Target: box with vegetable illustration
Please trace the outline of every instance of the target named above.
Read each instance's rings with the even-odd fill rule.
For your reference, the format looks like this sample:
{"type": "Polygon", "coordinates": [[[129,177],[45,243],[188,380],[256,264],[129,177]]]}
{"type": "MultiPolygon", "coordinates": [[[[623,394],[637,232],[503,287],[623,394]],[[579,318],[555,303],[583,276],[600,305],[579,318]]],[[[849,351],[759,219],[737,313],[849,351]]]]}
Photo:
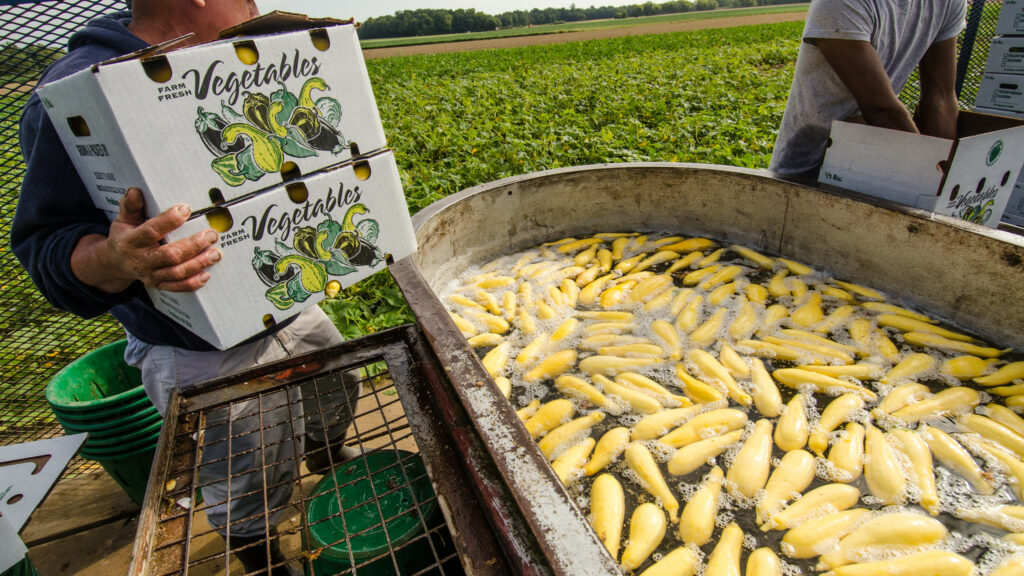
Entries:
{"type": "Polygon", "coordinates": [[[230,201],[276,185],[290,177],[307,174],[386,147],[386,141],[353,23],[329,19],[310,19],[298,14],[270,13],[222,33],[230,38],[173,51],[173,42],[103,63],[37,89],[52,121],[96,205],[113,217],[118,212],[118,201],[130,186],[142,188],[150,217],[180,202],[188,204],[195,214],[221,201],[230,201]]]}
{"type": "Polygon", "coordinates": [[[961,111],[958,118],[957,139],[951,140],[837,120],[832,123],[829,143],[819,177],[821,183],[894,201],[992,227],[997,227],[1024,162],[1024,121],[1012,118],[961,111]]]}
{"type": "Polygon", "coordinates": [[[222,260],[210,268],[211,279],[195,293],[172,293],[149,289],[149,295],[159,310],[221,350],[240,342],[384,268],[389,256],[396,260],[415,252],[416,242],[392,151],[382,152],[298,179],[268,191],[211,209],[202,217],[194,218],[167,237],[171,241],[188,236],[210,226],[219,232],[222,260]]]}

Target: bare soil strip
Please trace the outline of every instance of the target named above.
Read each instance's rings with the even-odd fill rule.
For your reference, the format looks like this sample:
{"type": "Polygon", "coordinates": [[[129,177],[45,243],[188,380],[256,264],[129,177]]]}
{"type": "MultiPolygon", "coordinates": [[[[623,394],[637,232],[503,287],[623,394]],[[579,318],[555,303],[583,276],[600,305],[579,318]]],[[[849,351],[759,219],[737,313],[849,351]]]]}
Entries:
{"type": "Polygon", "coordinates": [[[649,24],[559,33],[479,40],[371,49],[363,50],[365,59],[457,52],[551,44],[638,35],[722,28],[750,25],[758,25],[805,20],[806,12],[786,13],[725,17],[713,19],[649,24]]]}

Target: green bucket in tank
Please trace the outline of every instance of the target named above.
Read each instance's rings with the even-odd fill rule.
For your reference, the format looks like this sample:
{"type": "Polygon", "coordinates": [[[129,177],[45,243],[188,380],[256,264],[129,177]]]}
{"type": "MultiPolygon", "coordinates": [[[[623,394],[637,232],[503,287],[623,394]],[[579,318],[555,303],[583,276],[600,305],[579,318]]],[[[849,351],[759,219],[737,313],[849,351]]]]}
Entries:
{"type": "MultiPolygon", "coordinates": [[[[313,574],[333,574],[350,570],[354,563],[358,574],[370,576],[403,576],[416,573],[436,562],[425,528],[433,529],[443,524],[437,501],[423,463],[418,455],[401,450],[385,450],[366,455],[336,467],[333,475],[325,476],[315,487],[307,515],[309,538],[305,543],[307,549],[315,558],[312,562],[313,574]],[[389,554],[388,540],[395,552],[395,561],[389,554]]],[[[450,552],[451,544],[445,530],[444,540],[435,537],[434,545],[440,555],[450,552]]]]}

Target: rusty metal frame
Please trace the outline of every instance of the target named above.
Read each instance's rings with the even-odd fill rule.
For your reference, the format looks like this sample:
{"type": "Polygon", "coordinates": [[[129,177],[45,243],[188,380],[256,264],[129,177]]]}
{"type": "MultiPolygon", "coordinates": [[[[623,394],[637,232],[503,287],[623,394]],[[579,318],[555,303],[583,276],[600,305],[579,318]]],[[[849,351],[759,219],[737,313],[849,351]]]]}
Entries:
{"type": "MultiPolygon", "coordinates": [[[[467,459],[463,448],[475,444],[471,433],[453,422],[461,419],[445,399],[435,403],[437,391],[448,386],[446,374],[415,326],[403,326],[316,352],[283,360],[173,393],[166,416],[167,425],[161,436],[141,515],[129,575],[164,573],[168,567],[153,555],[161,541],[176,537],[182,541],[179,560],[182,570],[187,564],[189,552],[189,512],[178,512],[169,522],[165,511],[172,511],[178,497],[194,494],[196,477],[179,482],[169,475],[183,467],[173,461],[183,453],[172,441],[199,428],[194,412],[285,387],[294,381],[383,359],[388,368],[448,526],[464,569],[469,574],[501,575],[517,573],[545,574],[543,556],[535,551],[524,522],[511,511],[480,497],[480,485],[500,487],[501,483],[479,449],[467,459]],[[538,570],[520,570],[524,558],[533,558],[538,570]],[[172,432],[184,414],[186,420],[176,436],[172,432]],[[500,516],[506,523],[495,526],[491,521],[500,516]]],[[[482,491],[490,497],[501,491],[493,488],[482,491]]],[[[500,498],[508,501],[507,493],[500,498]]]]}

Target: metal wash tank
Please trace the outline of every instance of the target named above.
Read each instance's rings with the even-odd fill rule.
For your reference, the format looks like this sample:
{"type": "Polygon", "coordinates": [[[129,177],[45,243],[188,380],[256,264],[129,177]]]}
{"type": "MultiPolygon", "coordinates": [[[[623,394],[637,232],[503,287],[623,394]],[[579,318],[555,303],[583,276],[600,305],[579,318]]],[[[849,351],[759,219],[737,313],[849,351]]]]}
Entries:
{"type": "MultiPolygon", "coordinates": [[[[510,252],[560,238],[603,232],[639,231],[706,236],[797,259],[840,278],[878,288],[996,344],[1024,348],[1024,237],[860,196],[828,192],[781,180],[764,171],[692,164],[632,163],[575,167],[519,176],[471,188],[431,205],[413,217],[420,251],[390,268],[417,317],[417,323],[207,384],[172,397],[140,523],[131,574],[203,573],[204,563],[217,571],[231,551],[199,518],[200,504],[190,510],[178,503],[195,492],[205,436],[213,411],[242,400],[260,399],[259,421],[274,411],[297,409],[296,402],[278,402],[284,388],[327,393],[341,371],[384,362],[392,389],[367,379],[356,411],[356,433],[365,451],[398,449],[419,452],[437,496],[411,494],[414,509],[424,513],[438,502],[457,552],[452,551],[441,528],[423,523],[424,536],[412,540],[430,553],[431,566],[417,574],[530,574],[585,575],[619,573],[618,564],[606,552],[571,495],[564,489],[434,293],[469,267],[510,252]]],[[[310,534],[313,476],[301,475],[293,502],[293,520],[279,529],[295,542],[284,551],[314,573],[316,554],[294,543],[310,534]]],[[[389,539],[387,549],[373,564],[392,558],[397,570],[400,543],[389,539]]],[[[410,487],[421,481],[406,474],[410,487]]]]}

